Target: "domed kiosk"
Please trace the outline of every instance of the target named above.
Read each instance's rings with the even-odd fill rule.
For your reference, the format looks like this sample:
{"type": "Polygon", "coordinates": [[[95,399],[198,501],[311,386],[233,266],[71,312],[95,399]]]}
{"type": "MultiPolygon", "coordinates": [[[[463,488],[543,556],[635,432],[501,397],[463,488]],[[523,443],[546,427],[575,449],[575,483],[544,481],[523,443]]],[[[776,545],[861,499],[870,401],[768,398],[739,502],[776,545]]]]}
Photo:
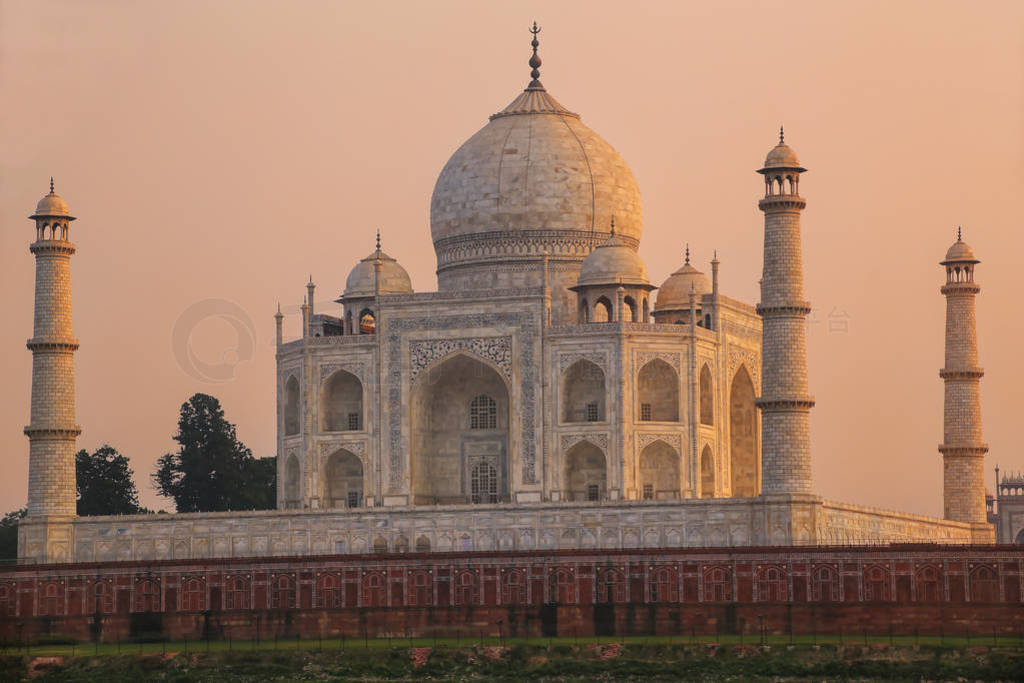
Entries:
{"type": "Polygon", "coordinates": [[[642,210],[638,186],[626,162],[608,143],[548,93],[539,80],[538,42],[534,33],[531,81],[524,91],[457,149],[442,169],[432,195],[430,213],[431,232],[437,258],[439,290],[500,289],[542,286],[544,279],[544,256],[548,257],[547,276],[552,295],[552,321],[571,324],[576,314],[568,288],[575,284],[583,258],[610,236],[606,228],[615,215],[620,239],[635,251],[641,235],[642,210]]]}

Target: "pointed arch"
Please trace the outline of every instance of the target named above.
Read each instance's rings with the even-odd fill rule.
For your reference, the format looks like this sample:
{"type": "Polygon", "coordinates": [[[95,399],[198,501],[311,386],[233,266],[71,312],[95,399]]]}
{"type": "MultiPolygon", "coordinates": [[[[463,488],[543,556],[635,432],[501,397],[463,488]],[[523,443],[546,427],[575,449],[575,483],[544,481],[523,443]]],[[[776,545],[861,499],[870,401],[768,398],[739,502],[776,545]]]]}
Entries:
{"type": "Polygon", "coordinates": [[[510,392],[503,374],[492,362],[465,351],[456,351],[419,371],[410,394],[409,411],[412,430],[410,447],[411,485],[414,504],[453,504],[473,502],[473,472],[477,465],[484,462],[494,470],[496,489],[491,492],[491,478],[479,476],[492,474],[477,468],[478,484],[483,481],[487,488],[486,496],[481,497],[480,502],[505,501],[509,495],[508,441],[510,420],[510,392]]]}
{"type": "Polygon", "coordinates": [[[730,389],[730,455],[731,488],[733,497],[753,497],[758,495],[758,450],[757,415],[755,401],[756,396],[753,383],[746,367],[741,365],[734,376],[730,389]]]}
{"type": "Polygon", "coordinates": [[[362,506],[364,486],[364,470],[362,462],[359,457],[344,449],[340,449],[329,456],[325,462],[322,480],[324,489],[322,499],[325,506],[331,508],[353,508],[362,506]]]}
{"type": "Polygon", "coordinates": [[[286,458],[285,465],[284,478],[285,508],[295,508],[299,507],[300,501],[300,470],[298,458],[293,451],[286,458]]]}
{"type": "Polygon", "coordinates": [[[294,435],[298,434],[300,429],[299,408],[300,399],[299,384],[297,379],[294,375],[290,375],[285,383],[284,420],[284,432],[285,436],[294,435]]]}
{"type": "Polygon", "coordinates": [[[606,418],[606,396],[605,373],[598,365],[586,359],[579,359],[568,367],[562,374],[562,421],[567,423],[586,422],[603,422],[606,418]]]}
{"type": "Polygon", "coordinates": [[[578,315],[578,324],[584,324],[590,322],[590,314],[588,300],[584,297],[579,298],[578,315]]]}
{"type": "Polygon", "coordinates": [[[679,376],[675,369],[664,360],[657,358],[646,363],[639,372],[637,377],[638,415],[640,421],[679,422],[679,376]]]}
{"type": "Polygon", "coordinates": [[[702,451],[700,463],[701,489],[701,498],[710,498],[715,497],[715,472],[714,457],[710,445],[706,444],[702,451]]]}
{"type": "Polygon", "coordinates": [[[622,318],[624,322],[639,322],[638,314],[638,308],[636,300],[629,296],[625,296],[623,300],[622,318]]]}
{"type": "Polygon", "coordinates": [[[363,427],[363,385],[357,376],[345,370],[337,370],[321,384],[320,417],[321,429],[325,431],[360,431],[363,427]]]}
{"type": "Polygon", "coordinates": [[[678,498],[680,491],[680,458],[678,452],[671,446],[664,441],[659,439],[649,444],[641,451],[639,459],[640,491],[641,498],[649,500],[678,498]]]}
{"type": "Polygon", "coordinates": [[[610,322],[613,321],[612,308],[611,303],[607,298],[602,296],[595,302],[592,321],[596,323],[610,322]]]}
{"type": "Polygon", "coordinates": [[[706,362],[702,367],[699,377],[699,403],[700,423],[706,425],[714,425],[714,399],[712,374],[709,366],[706,362]]]}
{"type": "Polygon", "coordinates": [[[589,441],[584,440],[573,445],[565,454],[563,483],[568,500],[583,501],[603,499],[606,495],[607,483],[607,467],[605,454],[599,447],[589,441]]]}
{"type": "Polygon", "coordinates": [[[359,315],[359,334],[375,334],[376,330],[376,315],[372,309],[366,308],[361,311],[359,315]]]}

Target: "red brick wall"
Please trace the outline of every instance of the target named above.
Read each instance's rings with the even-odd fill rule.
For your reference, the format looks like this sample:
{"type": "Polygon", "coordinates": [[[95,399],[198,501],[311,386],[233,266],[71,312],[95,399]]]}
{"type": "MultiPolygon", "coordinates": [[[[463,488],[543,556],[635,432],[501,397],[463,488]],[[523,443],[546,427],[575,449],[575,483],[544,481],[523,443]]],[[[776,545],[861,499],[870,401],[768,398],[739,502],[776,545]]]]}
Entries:
{"type": "Polygon", "coordinates": [[[479,634],[556,635],[757,632],[760,614],[770,632],[873,632],[938,633],[940,629],[1017,633],[1023,628],[1024,547],[908,546],[865,548],[666,549],[637,551],[562,551],[542,553],[452,553],[142,562],[8,567],[0,571],[0,641],[50,634],[111,638],[157,633],[176,638],[223,637],[242,638],[288,636],[479,634]]]}

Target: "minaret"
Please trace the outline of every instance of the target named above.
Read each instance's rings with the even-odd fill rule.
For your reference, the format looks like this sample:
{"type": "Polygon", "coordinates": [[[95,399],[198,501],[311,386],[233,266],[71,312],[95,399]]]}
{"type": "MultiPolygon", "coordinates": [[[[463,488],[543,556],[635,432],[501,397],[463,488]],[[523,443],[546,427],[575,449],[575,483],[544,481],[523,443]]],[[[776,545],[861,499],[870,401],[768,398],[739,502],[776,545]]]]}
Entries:
{"type": "Polygon", "coordinates": [[[756,309],[763,319],[761,396],[757,402],[762,414],[762,494],[807,494],[811,492],[809,413],[815,402],[808,394],[806,351],[806,317],[810,311],[809,303],[804,299],[800,217],[807,203],[799,195],[799,176],[805,169],[800,164],[795,153],[784,141],[784,134],[780,128],[779,143],[768,154],[763,168],[758,171],[764,176],[766,192],[758,205],[765,215],[764,254],[761,302],[756,309]]]}
{"type": "Polygon", "coordinates": [[[945,366],[939,373],[944,382],[944,399],[943,442],[939,447],[944,463],[944,517],[949,520],[972,523],[987,523],[986,515],[983,458],[989,447],[982,441],[979,382],[984,373],[978,362],[975,310],[975,298],[981,289],[974,279],[975,266],[978,262],[973,251],[962,239],[958,228],[957,240],[949,249],[941,264],[945,267],[947,279],[940,291],[946,297],[945,366]]]}
{"type": "Polygon", "coordinates": [[[72,332],[70,273],[70,258],[76,251],[69,239],[69,225],[73,219],[64,200],[54,192],[51,177],[50,193],[40,200],[31,219],[35,221],[37,239],[29,246],[36,259],[34,322],[33,336],[26,345],[33,355],[30,424],[24,430],[30,441],[28,499],[28,515],[19,532],[19,557],[47,562],[71,559],[71,520],[76,512],[76,439],[82,430],[75,422],[74,354],[79,345],[72,332]]]}

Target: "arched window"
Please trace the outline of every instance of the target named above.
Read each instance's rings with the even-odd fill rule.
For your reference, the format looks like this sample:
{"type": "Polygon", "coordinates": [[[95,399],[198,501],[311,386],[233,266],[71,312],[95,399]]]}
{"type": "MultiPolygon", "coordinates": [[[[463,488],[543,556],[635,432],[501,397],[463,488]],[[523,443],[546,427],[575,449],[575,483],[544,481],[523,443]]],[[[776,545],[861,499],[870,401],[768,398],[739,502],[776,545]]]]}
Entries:
{"type": "Polygon", "coordinates": [[[597,591],[597,600],[601,603],[622,603],[626,602],[626,581],[621,571],[609,568],[598,574],[597,591]]]}
{"type": "Polygon", "coordinates": [[[333,508],[347,507],[351,508],[360,507],[362,503],[363,485],[363,466],[361,460],[353,454],[345,450],[339,450],[330,456],[325,463],[323,480],[324,486],[323,502],[325,506],[333,508]]]}
{"type": "Polygon", "coordinates": [[[716,567],[705,570],[704,574],[704,602],[723,602],[731,600],[731,575],[728,569],[721,567],[716,567]]]}
{"type": "Polygon", "coordinates": [[[249,586],[247,580],[242,577],[228,577],[225,581],[225,608],[229,610],[243,610],[249,608],[249,586]]]}
{"type": "Polygon", "coordinates": [[[835,602],[839,600],[839,588],[838,575],[835,569],[829,566],[819,566],[813,569],[811,576],[811,601],[827,601],[835,602]]]}
{"type": "Polygon", "coordinates": [[[1021,530],[1017,535],[1015,539],[1014,543],[1019,544],[1024,544],[1024,529],[1021,529],[1021,530]]]}
{"type": "Polygon", "coordinates": [[[939,572],[937,568],[929,565],[918,569],[916,573],[917,587],[917,600],[923,602],[938,602],[940,598],[939,585],[939,572]]]}
{"type": "Polygon", "coordinates": [[[335,608],[344,606],[344,592],[341,580],[337,575],[326,573],[319,577],[317,581],[317,602],[319,607],[326,608],[335,608]]]}
{"type": "MultiPolygon", "coordinates": [[[[93,588],[93,604],[89,606],[95,613],[102,614],[114,613],[114,603],[113,590],[109,583],[102,581],[98,581],[93,588]]],[[[0,614],[4,614],[1,610],[0,614]]]]}
{"type": "Polygon", "coordinates": [[[713,453],[709,445],[705,445],[701,455],[701,463],[700,467],[701,475],[701,498],[711,498],[715,496],[714,484],[715,480],[715,470],[713,453]]]}
{"type": "Polygon", "coordinates": [[[761,566],[756,571],[757,600],[764,602],[783,602],[788,600],[788,586],[785,574],[781,568],[776,566],[761,566]]]}
{"type": "Polygon", "coordinates": [[[527,602],[526,584],[523,573],[519,570],[513,569],[507,571],[504,576],[502,587],[502,601],[505,604],[520,605],[525,605],[527,602]]]}
{"type": "Polygon", "coordinates": [[[589,322],[590,315],[589,314],[589,304],[585,298],[581,298],[579,302],[578,319],[578,324],[585,324],[589,322]]]}
{"type": "Polygon", "coordinates": [[[359,324],[359,334],[374,334],[376,330],[375,316],[372,310],[365,309],[360,313],[359,324]]]}
{"type": "Polygon", "coordinates": [[[890,599],[890,589],[888,572],[884,568],[877,566],[873,566],[866,569],[864,575],[864,601],[886,601],[890,599]]]}
{"type": "Polygon", "coordinates": [[[661,567],[654,570],[649,577],[649,601],[653,603],[661,602],[670,603],[674,603],[678,601],[678,583],[675,572],[671,569],[667,567],[661,567]]]}
{"type": "Polygon", "coordinates": [[[433,604],[433,594],[431,576],[427,571],[421,570],[413,572],[409,582],[410,586],[409,597],[412,606],[427,606],[433,604]]]}
{"type": "Polygon", "coordinates": [[[598,323],[613,321],[611,302],[605,297],[600,297],[594,305],[593,322],[598,323]]]}
{"type": "Polygon", "coordinates": [[[135,612],[153,612],[160,610],[160,593],[159,586],[155,581],[149,580],[142,580],[135,585],[135,612]]]}
{"type": "Polygon", "coordinates": [[[363,428],[363,389],[362,384],[356,376],[344,370],[338,370],[322,385],[321,394],[321,428],[326,431],[357,431],[363,428]]]}
{"type": "Polygon", "coordinates": [[[990,566],[980,565],[971,571],[969,576],[970,602],[998,602],[999,598],[999,593],[996,573],[990,566]]]}
{"type": "Polygon", "coordinates": [[[373,545],[373,553],[386,553],[388,550],[387,542],[381,535],[375,538],[373,545]]]}
{"type": "Polygon", "coordinates": [[[599,366],[587,359],[579,359],[563,371],[562,379],[562,422],[600,422],[605,420],[605,374],[599,366]]]}
{"type": "Polygon", "coordinates": [[[714,401],[712,379],[711,371],[708,365],[704,364],[700,372],[699,389],[700,423],[706,425],[714,425],[714,401]]]}
{"type": "Polygon", "coordinates": [[[646,446],[640,454],[639,463],[640,485],[643,499],[657,499],[678,498],[680,490],[680,480],[679,457],[676,451],[664,441],[658,440],[646,446]]]}
{"type": "Polygon", "coordinates": [[[579,501],[598,500],[604,497],[607,483],[606,460],[603,452],[595,445],[587,441],[583,441],[571,447],[566,453],[565,460],[564,483],[567,499],[579,501]]]}
{"type": "Polygon", "coordinates": [[[293,453],[288,455],[285,464],[285,501],[287,509],[299,506],[300,487],[299,486],[300,475],[298,457],[293,453]]]}
{"type": "Polygon", "coordinates": [[[638,374],[637,381],[637,389],[639,408],[638,414],[640,421],[676,422],[679,418],[679,382],[678,375],[674,368],[662,359],[654,359],[643,366],[638,374]]]}
{"type": "Polygon", "coordinates": [[[466,570],[458,573],[455,582],[455,605],[460,606],[472,605],[476,603],[476,575],[471,571],[466,570]]]}
{"type": "Polygon", "coordinates": [[[623,300],[623,304],[622,317],[624,322],[638,322],[638,308],[634,298],[626,296],[623,300]]]}
{"type": "Polygon", "coordinates": [[[286,436],[299,433],[299,384],[297,379],[293,375],[286,381],[285,395],[284,418],[284,432],[286,436]]]}
{"type": "Polygon", "coordinates": [[[431,548],[430,540],[426,537],[421,535],[417,539],[415,544],[415,548],[416,552],[429,552],[431,548]]]}
{"type": "Polygon", "coordinates": [[[363,598],[362,605],[368,607],[381,607],[386,606],[385,575],[381,572],[371,572],[363,578],[363,598]]]}
{"type": "Polygon", "coordinates": [[[181,599],[181,607],[183,611],[201,611],[205,609],[206,598],[205,583],[198,579],[189,579],[184,582],[182,586],[181,599]]]}
{"type": "Polygon", "coordinates": [[[271,584],[271,608],[278,609],[287,609],[296,607],[296,594],[295,581],[290,577],[286,575],[282,575],[274,578],[271,584]]]}
{"type": "Polygon", "coordinates": [[[470,428],[475,430],[480,429],[497,429],[497,404],[495,400],[487,395],[481,394],[472,399],[470,406],[470,428]]]}
{"type": "Polygon", "coordinates": [[[472,467],[471,474],[471,494],[473,503],[498,503],[498,474],[494,466],[486,462],[479,462],[472,467]]]}
{"type": "Polygon", "coordinates": [[[730,461],[732,497],[753,497],[758,495],[757,477],[758,473],[757,443],[758,439],[756,417],[755,394],[753,383],[745,367],[740,367],[733,380],[730,392],[730,461]]]}

